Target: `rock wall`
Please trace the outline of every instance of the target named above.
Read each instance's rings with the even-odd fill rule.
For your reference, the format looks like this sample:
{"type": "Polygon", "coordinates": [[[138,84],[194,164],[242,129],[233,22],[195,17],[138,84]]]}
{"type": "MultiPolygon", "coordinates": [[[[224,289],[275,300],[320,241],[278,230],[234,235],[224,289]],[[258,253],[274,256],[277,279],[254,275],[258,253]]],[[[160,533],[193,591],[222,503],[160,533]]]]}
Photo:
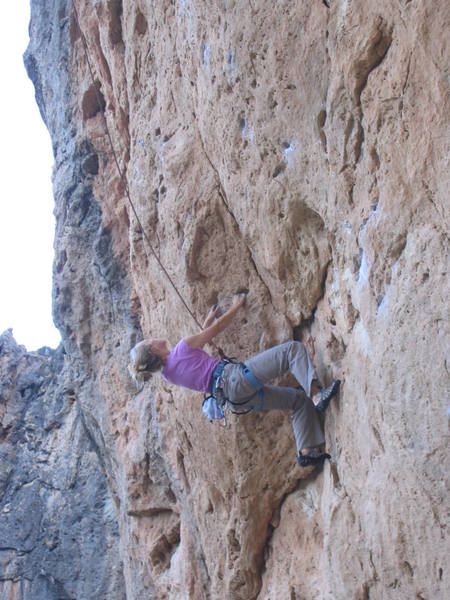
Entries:
{"type": "Polygon", "coordinates": [[[115,512],[106,482],[101,459],[86,427],[83,414],[77,401],[77,383],[63,349],[55,351],[44,349],[35,353],[28,353],[14,342],[11,332],[7,331],[0,338],[0,466],[0,599],[9,600],[24,598],[43,600],[80,598],[125,598],[125,590],[121,560],[118,552],[119,534],[115,512]]]}
{"type": "MultiPolygon", "coordinates": [[[[31,40],[25,59],[55,150],[54,186],[57,222],[54,277],[54,315],[73,374],[78,409],[97,451],[116,513],[126,595],[130,599],[294,599],[443,598],[449,586],[447,517],[448,511],[448,316],[448,64],[445,53],[450,10],[445,1],[365,2],[361,0],[246,2],[88,0],[76,3],[81,33],[72,4],[65,0],[32,1],[31,40]],[[131,196],[151,245],[199,320],[216,300],[225,306],[236,289],[249,289],[248,306],[219,341],[225,352],[242,358],[291,337],[304,340],[324,381],[340,377],[343,391],[326,415],[324,426],[332,459],[319,474],[298,467],[288,416],[276,413],[229,419],[226,430],[207,424],[200,410],[201,399],[155,379],[138,392],[126,376],[127,350],[144,335],[165,336],[173,343],[196,328],[160,270],[126,198],[105,129],[104,116],[131,196]],[[91,79],[82,36],[86,38],[93,75],[91,79]]],[[[121,597],[119,586],[107,598],[121,597]]]]}

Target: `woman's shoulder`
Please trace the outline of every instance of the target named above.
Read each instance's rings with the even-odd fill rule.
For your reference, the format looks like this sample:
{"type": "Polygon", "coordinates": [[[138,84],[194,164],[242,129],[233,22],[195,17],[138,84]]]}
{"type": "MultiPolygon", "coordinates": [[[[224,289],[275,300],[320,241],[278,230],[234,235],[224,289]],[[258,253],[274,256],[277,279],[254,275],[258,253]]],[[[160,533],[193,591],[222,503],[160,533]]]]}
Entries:
{"type": "Polygon", "coordinates": [[[181,338],[175,345],[172,349],[170,353],[172,355],[176,355],[188,353],[194,350],[187,342],[185,338],[181,338]]]}

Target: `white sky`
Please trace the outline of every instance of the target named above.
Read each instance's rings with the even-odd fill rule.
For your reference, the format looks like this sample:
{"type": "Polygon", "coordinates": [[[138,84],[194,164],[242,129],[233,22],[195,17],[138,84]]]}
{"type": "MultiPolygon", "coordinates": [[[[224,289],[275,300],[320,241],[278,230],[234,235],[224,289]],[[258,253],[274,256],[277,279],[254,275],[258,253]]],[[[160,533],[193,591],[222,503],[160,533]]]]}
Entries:
{"type": "Polygon", "coordinates": [[[52,322],[51,311],[51,280],[53,253],[54,224],[51,173],[53,158],[49,134],[42,121],[34,96],[34,88],[25,71],[22,55],[28,44],[28,28],[30,9],[28,0],[15,0],[8,3],[0,23],[0,61],[2,80],[0,95],[0,169],[1,181],[0,212],[0,333],[11,327],[17,342],[26,346],[28,350],[35,350],[45,345],[55,347],[59,344],[60,337],[52,322]]]}

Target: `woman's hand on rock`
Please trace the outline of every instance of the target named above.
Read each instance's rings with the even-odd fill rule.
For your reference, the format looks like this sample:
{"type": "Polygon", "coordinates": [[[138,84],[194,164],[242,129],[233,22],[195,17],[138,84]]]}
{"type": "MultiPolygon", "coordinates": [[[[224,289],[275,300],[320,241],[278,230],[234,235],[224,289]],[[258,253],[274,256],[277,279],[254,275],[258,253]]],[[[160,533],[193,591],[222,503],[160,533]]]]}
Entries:
{"type": "Polygon", "coordinates": [[[234,307],[238,308],[244,305],[246,301],[247,294],[245,293],[238,293],[233,296],[232,305],[234,307]]]}
{"type": "Polygon", "coordinates": [[[206,318],[203,325],[203,329],[204,329],[210,326],[215,320],[221,316],[222,312],[221,308],[218,304],[214,304],[210,309],[206,318]]]}

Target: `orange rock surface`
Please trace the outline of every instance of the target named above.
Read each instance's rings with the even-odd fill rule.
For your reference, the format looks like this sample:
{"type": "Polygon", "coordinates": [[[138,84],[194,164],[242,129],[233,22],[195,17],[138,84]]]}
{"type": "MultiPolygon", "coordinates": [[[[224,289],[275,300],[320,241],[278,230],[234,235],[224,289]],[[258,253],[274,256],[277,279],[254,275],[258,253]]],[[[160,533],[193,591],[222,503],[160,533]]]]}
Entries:
{"type": "Polygon", "coordinates": [[[56,203],[55,315],[79,388],[78,401],[99,450],[117,514],[127,598],[265,600],[443,599],[448,588],[448,297],[448,155],[449,129],[448,48],[449,4],[441,0],[378,2],[340,0],[305,2],[163,0],[159,2],[75,1],[96,84],[92,82],[73,8],[66,6],[63,36],[68,58],[54,77],[65,78],[64,114],[52,113],[51,74],[42,75],[46,121],[57,147],[54,179],[56,203]],[[339,377],[343,387],[325,417],[326,442],[333,459],[317,474],[297,465],[289,417],[280,413],[229,418],[225,429],[209,424],[201,412],[201,395],[185,392],[155,378],[139,392],[133,386],[126,369],[129,348],[142,336],[167,337],[171,344],[197,330],[157,263],[129,206],[106,135],[103,114],[133,202],[151,245],[200,322],[213,302],[226,306],[236,289],[249,289],[247,306],[218,341],[227,354],[243,358],[291,337],[304,341],[324,382],[339,377]]]}

